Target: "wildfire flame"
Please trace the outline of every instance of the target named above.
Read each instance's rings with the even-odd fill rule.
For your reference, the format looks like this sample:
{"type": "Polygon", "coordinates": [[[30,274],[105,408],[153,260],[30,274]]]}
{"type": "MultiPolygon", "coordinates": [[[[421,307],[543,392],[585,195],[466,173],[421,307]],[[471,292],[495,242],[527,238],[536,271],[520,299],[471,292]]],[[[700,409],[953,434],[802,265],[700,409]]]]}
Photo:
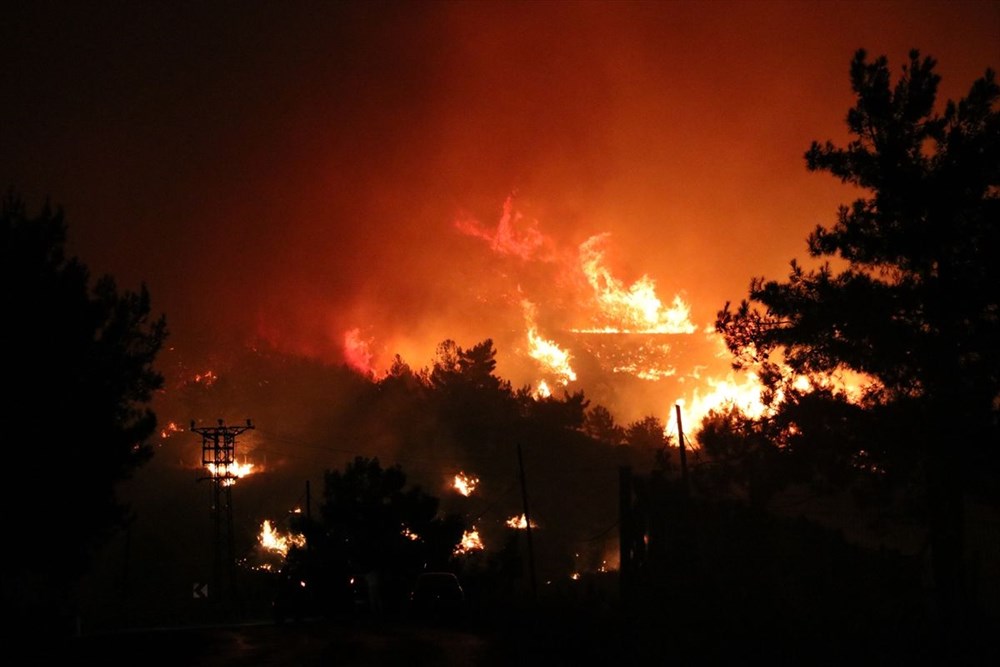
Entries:
{"type": "MultiPolygon", "coordinates": [[[[528,376],[515,381],[533,384],[535,399],[551,397],[555,388],[577,382],[589,386],[591,370],[623,376],[623,391],[609,391],[609,409],[648,410],[659,413],[668,431],[676,432],[674,405],[684,405],[684,428],[694,434],[709,411],[733,403],[749,416],[761,416],[763,408],[758,377],[750,374],[737,378],[727,373],[729,353],[711,324],[705,326],[706,339],[691,336],[700,330],[691,320],[692,308],[679,289],[672,298],[660,298],[655,280],[645,273],[636,280],[625,280],[612,269],[610,232],[591,234],[583,243],[568,245],[543,232],[538,220],[518,210],[513,193],[504,200],[498,221],[487,225],[470,216],[460,216],[453,224],[458,232],[486,242],[492,255],[503,260],[502,272],[496,275],[510,287],[494,294],[495,298],[522,310],[523,329],[516,334],[523,343],[517,347],[527,363],[516,365],[516,372],[528,376]],[[634,388],[627,377],[653,384],[656,388],[634,388]],[[720,345],[724,356],[702,347],[706,342],[720,345]],[[531,269],[544,264],[544,273],[531,269]]],[[[374,339],[365,337],[363,326],[343,332],[343,352],[349,366],[369,376],[377,376],[374,339]]],[[[465,496],[473,490],[453,481],[454,489],[465,496]]],[[[595,394],[605,391],[598,381],[595,394]]],[[[491,299],[489,293],[476,298],[491,299]]]]}
{"type": "MultiPolygon", "coordinates": [[[[514,529],[527,529],[529,524],[525,514],[523,513],[518,516],[513,516],[506,521],[507,526],[514,529]]],[[[538,525],[535,521],[530,521],[530,526],[537,529],[538,525]]]]}
{"type": "Polygon", "coordinates": [[[690,320],[690,308],[677,294],[673,299],[671,307],[664,309],[663,304],[657,296],[655,281],[645,275],[628,287],[606,268],[604,244],[609,235],[605,233],[593,236],[579,246],[581,267],[594,291],[594,295],[600,310],[601,318],[608,322],[605,326],[594,329],[576,330],[582,333],[657,333],[690,334],[698,329],[690,320]]]}
{"type": "Polygon", "coordinates": [[[553,375],[560,384],[565,385],[577,379],[577,375],[570,365],[570,355],[553,341],[541,337],[538,333],[534,315],[536,307],[530,302],[523,299],[522,304],[527,325],[528,351],[530,356],[541,364],[545,371],[553,375]]]}
{"type": "Polygon", "coordinates": [[[534,393],[535,399],[549,398],[552,394],[547,382],[544,379],[539,381],[537,388],[534,393]]]}
{"type": "MultiPolygon", "coordinates": [[[[731,375],[725,379],[706,378],[705,381],[711,390],[703,395],[696,387],[690,401],[678,398],[677,405],[682,406],[682,422],[684,426],[686,445],[691,430],[699,425],[711,410],[730,405],[737,408],[748,417],[757,418],[763,415],[766,409],[761,399],[762,386],[756,374],[748,373],[741,382],[731,375]]],[[[666,434],[676,437],[678,433],[675,411],[667,422],[666,434]]]]}
{"type": "Polygon", "coordinates": [[[503,204],[502,213],[495,232],[490,231],[482,226],[476,219],[462,218],[455,222],[455,227],[467,235],[486,240],[494,252],[503,255],[511,255],[524,260],[539,259],[548,259],[551,255],[550,240],[538,230],[538,220],[526,221],[522,213],[514,210],[513,196],[508,196],[503,204]]]}
{"type": "Polygon", "coordinates": [[[176,424],[175,422],[171,421],[161,430],[161,438],[165,439],[169,437],[173,433],[182,431],[183,429],[176,424]]]}
{"type": "Polygon", "coordinates": [[[453,484],[453,488],[458,491],[461,495],[468,497],[474,492],[476,487],[480,481],[478,477],[470,476],[463,472],[459,472],[454,477],[453,484]]]}
{"type": "Polygon", "coordinates": [[[466,554],[472,551],[485,549],[475,525],[472,528],[464,532],[461,540],[454,550],[454,555],[466,554]]]}
{"type": "Polygon", "coordinates": [[[264,520],[261,529],[259,536],[259,542],[262,547],[285,556],[292,547],[305,547],[305,535],[289,533],[282,534],[274,528],[269,520],[264,520]]]}
{"type": "Polygon", "coordinates": [[[361,337],[361,332],[359,328],[355,328],[344,332],[343,349],[345,358],[348,365],[364,375],[374,375],[373,360],[373,354],[370,349],[371,343],[370,339],[366,340],[361,337]]]}
{"type": "Polygon", "coordinates": [[[230,486],[234,484],[237,479],[245,477],[257,471],[255,464],[247,462],[241,463],[235,461],[225,465],[210,463],[204,465],[213,478],[225,478],[224,484],[230,486]]]}
{"type": "Polygon", "coordinates": [[[201,374],[196,374],[193,378],[193,382],[203,384],[206,386],[211,386],[218,380],[218,376],[213,371],[209,370],[201,374]]]}

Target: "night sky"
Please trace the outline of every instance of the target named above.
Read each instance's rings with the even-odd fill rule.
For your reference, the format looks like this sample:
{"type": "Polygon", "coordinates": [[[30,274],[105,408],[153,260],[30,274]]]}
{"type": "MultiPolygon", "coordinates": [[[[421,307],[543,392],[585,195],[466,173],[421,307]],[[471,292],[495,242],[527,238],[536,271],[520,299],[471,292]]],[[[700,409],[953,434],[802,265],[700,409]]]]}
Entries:
{"type": "Polygon", "coordinates": [[[195,359],[258,343],[334,364],[348,360],[345,341],[377,376],[397,353],[417,369],[431,362],[437,343],[450,338],[467,347],[491,337],[498,347],[498,373],[519,387],[547,377],[526,352],[526,304],[530,302],[538,336],[567,351],[580,369],[568,389],[588,391],[626,421],[654,411],[666,418],[675,399],[691,399],[696,383],[727,373],[728,362],[702,333],[725,302],[742,299],[752,276],[784,277],[790,258],[805,256],[804,237],[818,224],[832,224],[837,206],[855,195],[827,174],[808,174],[802,155],[813,139],[845,142],[844,115],[853,101],[847,73],[855,49],[886,56],[897,73],[911,47],[939,60],[942,99],[959,98],[986,68],[1000,65],[1000,4],[993,2],[180,2],[12,3],[1,24],[0,178],[35,206],[48,199],[66,210],[70,248],[97,274],[112,273],[124,289],[148,284],[154,309],[167,314],[172,346],[195,359]],[[598,325],[579,260],[580,245],[599,234],[605,272],[624,289],[647,279],[666,309],[679,296],[699,332],[659,349],[672,382],[615,388],[630,373],[611,360],[584,374],[589,354],[606,342],[583,342],[572,330],[598,325]],[[509,197],[516,241],[537,241],[531,256],[505,252],[494,236],[509,197]]]}

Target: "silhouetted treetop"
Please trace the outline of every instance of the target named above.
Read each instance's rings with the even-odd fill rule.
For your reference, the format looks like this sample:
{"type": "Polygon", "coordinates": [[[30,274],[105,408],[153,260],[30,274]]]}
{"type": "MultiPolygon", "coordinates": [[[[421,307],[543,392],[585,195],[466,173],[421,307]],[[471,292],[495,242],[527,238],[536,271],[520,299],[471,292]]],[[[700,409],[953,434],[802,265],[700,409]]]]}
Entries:
{"type": "Polygon", "coordinates": [[[818,226],[808,238],[809,255],[829,261],[810,271],[793,260],[787,282],[753,278],[747,299],[734,309],[728,304],[717,314],[716,327],[733,353],[736,367],[755,367],[768,388],[765,398],[772,406],[768,431],[786,452],[798,450],[800,463],[809,459],[815,474],[844,481],[863,474],[893,483],[926,511],[941,627],[950,642],[963,611],[963,506],[965,493],[995,500],[1000,437],[1000,208],[1000,90],[991,69],[973,83],[966,97],[938,112],[936,60],[912,51],[895,84],[885,56],[870,60],[863,49],[851,61],[850,78],[856,101],[845,118],[852,138],[846,146],[814,142],[804,156],[810,171],[825,171],[861,189],[863,195],[840,209],[832,227],[818,226]],[[807,375],[815,388],[844,371],[859,373],[867,388],[860,402],[836,390],[805,391],[795,385],[797,376],[807,375]]]}
{"type": "Polygon", "coordinates": [[[112,276],[102,276],[93,283],[85,264],[65,252],[67,228],[62,211],[45,204],[35,216],[29,213],[23,200],[11,191],[0,205],[0,241],[4,271],[2,283],[5,322],[0,339],[3,358],[3,420],[9,445],[4,458],[12,471],[40,473],[45,492],[34,498],[23,498],[17,485],[4,484],[4,507],[13,508],[29,503],[32,511],[8,511],[6,529],[17,535],[24,548],[5,550],[4,572],[29,584],[21,603],[54,609],[78,576],[87,569],[90,551],[124,520],[128,509],[116,500],[115,487],[153,454],[147,440],[155,431],[156,417],[148,405],[164,380],[153,364],[166,336],[165,317],[152,317],[150,296],[144,284],[138,291],[119,291],[112,276]]]}
{"type": "Polygon", "coordinates": [[[734,311],[728,304],[719,314],[718,325],[740,365],[762,363],[765,379],[775,386],[783,377],[772,364],[772,352],[781,349],[782,361],[801,373],[826,373],[845,366],[875,376],[886,390],[902,396],[954,390],[959,386],[981,424],[991,412],[995,415],[1000,377],[1000,354],[995,343],[1000,337],[1000,270],[995,259],[1000,253],[1000,115],[995,108],[1000,92],[991,69],[973,85],[968,96],[957,103],[949,102],[940,116],[933,111],[939,77],[934,71],[935,61],[913,52],[894,87],[885,57],[869,62],[863,50],[851,61],[851,81],[858,100],[846,119],[854,138],[845,148],[814,142],[805,157],[810,170],[826,171],[870,193],[841,208],[832,228],[820,226],[807,239],[812,257],[840,255],[848,267],[837,273],[828,264],[809,272],[793,260],[788,282],[752,280],[749,299],[734,311]]]}
{"type": "Polygon", "coordinates": [[[444,567],[462,536],[465,524],[458,516],[439,513],[439,499],[426,493],[419,485],[408,485],[406,476],[399,464],[383,468],[378,459],[358,456],[341,470],[328,470],[325,474],[321,513],[324,538],[321,545],[327,567],[363,572],[374,570],[409,575],[430,563],[435,567],[444,567]]]}

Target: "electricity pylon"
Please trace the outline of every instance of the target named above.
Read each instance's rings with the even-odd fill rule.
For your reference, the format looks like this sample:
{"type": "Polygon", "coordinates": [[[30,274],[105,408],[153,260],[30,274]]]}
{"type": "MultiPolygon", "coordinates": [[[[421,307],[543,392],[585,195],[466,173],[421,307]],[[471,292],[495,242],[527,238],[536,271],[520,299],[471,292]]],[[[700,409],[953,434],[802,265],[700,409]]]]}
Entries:
{"type": "Polygon", "coordinates": [[[254,427],[250,419],[246,419],[246,425],[228,426],[220,419],[217,426],[199,428],[192,419],[191,430],[202,435],[202,464],[211,474],[197,481],[211,481],[211,499],[210,504],[214,542],[213,586],[223,599],[233,597],[235,592],[235,548],[233,526],[232,487],[237,477],[234,470],[236,462],[235,451],[237,436],[254,427]],[[223,591],[223,572],[227,573],[228,587],[223,591]]]}

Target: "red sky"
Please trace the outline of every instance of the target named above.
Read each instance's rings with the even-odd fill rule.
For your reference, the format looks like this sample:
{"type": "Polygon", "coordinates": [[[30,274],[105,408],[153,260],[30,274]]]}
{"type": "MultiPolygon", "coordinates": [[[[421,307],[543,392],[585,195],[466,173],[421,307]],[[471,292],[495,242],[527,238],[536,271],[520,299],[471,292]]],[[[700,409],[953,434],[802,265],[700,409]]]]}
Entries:
{"type": "Polygon", "coordinates": [[[596,347],[568,330],[592,325],[579,263],[581,243],[604,233],[605,269],[626,288],[647,277],[666,307],[679,294],[699,329],[710,325],[723,303],[743,298],[752,275],[783,278],[790,259],[805,257],[805,236],[818,224],[829,224],[852,195],[829,175],[808,173],[802,156],[812,140],[845,141],[844,117],[852,102],[847,66],[857,47],[888,58],[896,73],[912,47],[939,60],[942,99],[960,97],[987,67],[1000,67],[1000,3],[996,2],[174,2],[15,3],[0,22],[0,179],[38,206],[46,197],[66,210],[71,249],[97,274],[112,273],[126,289],[147,282],[155,309],[166,313],[174,344],[195,354],[223,353],[228,345],[261,337],[283,349],[341,362],[345,332],[357,329],[380,370],[396,352],[416,368],[429,364],[437,344],[448,337],[468,348],[489,336],[498,344],[498,373],[518,385],[537,382],[541,369],[525,355],[525,299],[534,305],[538,335],[571,352],[579,378],[569,385],[608,404],[623,422],[657,410],[666,418],[674,401],[727,367],[701,333],[664,338],[675,374],[669,384],[629,379],[586,361],[596,347]],[[458,219],[495,233],[507,198],[512,196],[518,240],[530,231],[539,243],[530,258],[497,254],[485,240],[459,230],[458,219]]]}

